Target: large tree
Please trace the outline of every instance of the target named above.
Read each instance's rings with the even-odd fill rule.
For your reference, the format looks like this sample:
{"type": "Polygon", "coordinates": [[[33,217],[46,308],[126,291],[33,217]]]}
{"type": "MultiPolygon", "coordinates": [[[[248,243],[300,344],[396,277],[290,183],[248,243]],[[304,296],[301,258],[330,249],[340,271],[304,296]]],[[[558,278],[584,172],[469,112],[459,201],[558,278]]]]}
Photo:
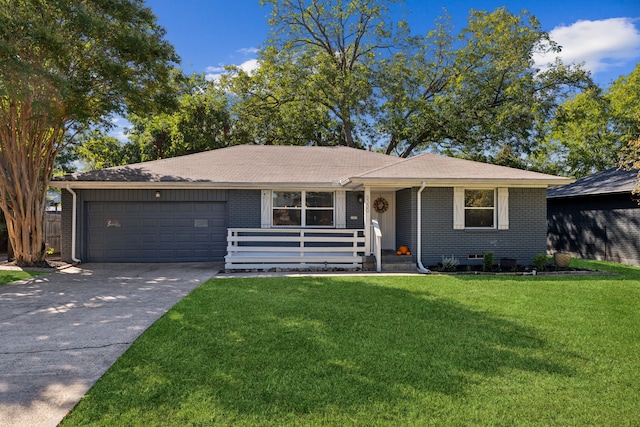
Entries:
{"type": "Polygon", "coordinates": [[[429,150],[466,158],[496,161],[511,158],[510,162],[515,163],[531,152],[539,140],[538,125],[551,117],[558,103],[566,96],[591,84],[588,75],[578,67],[564,65],[558,62],[541,71],[534,66],[535,54],[559,49],[541,28],[537,19],[524,11],[515,16],[505,8],[499,8],[492,12],[471,10],[466,27],[457,35],[452,35],[446,19],[423,39],[415,39],[411,46],[386,62],[383,77],[392,81],[392,85],[380,85],[385,96],[384,115],[381,122],[384,131],[391,137],[385,151],[406,157],[416,149],[429,150]]]}
{"type": "Polygon", "coordinates": [[[141,161],[153,160],[161,158],[172,157],[225,147],[231,143],[230,117],[227,94],[216,86],[215,82],[207,81],[203,74],[193,74],[187,78],[179,74],[175,74],[173,81],[174,89],[178,95],[178,105],[176,111],[152,116],[144,116],[133,114],[128,117],[133,126],[129,130],[129,144],[135,145],[140,153],[141,161]]]}
{"type": "Polygon", "coordinates": [[[240,122],[256,124],[246,131],[261,143],[282,143],[363,146],[373,143],[388,153],[406,157],[421,149],[511,165],[526,166],[525,157],[534,152],[543,139],[540,124],[549,119],[564,96],[590,86],[590,77],[579,67],[553,63],[544,70],[535,69],[534,56],[538,53],[559,50],[535,18],[524,12],[516,16],[503,7],[491,12],[471,11],[468,24],[459,34],[454,34],[447,18],[442,18],[427,36],[412,36],[405,22],[390,23],[387,8],[396,3],[377,0],[270,0],[272,36],[260,53],[260,68],[249,74],[236,69],[230,87],[238,98],[233,109],[240,122]]]}
{"type": "MultiPolygon", "coordinates": [[[[640,196],[640,135],[634,139],[628,141],[623,147],[619,163],[619,167],[628,170],[638,170],[637,179],[637,186],[633,193],[637,196],[640,196]]],[[[640,126],[640,114],[637,121],[640,126]]],[[[635,200],[640,204],[640,198],[635,200]]]]}
{"type": "MultiPolygon", "coordinates": [[[[611,101],[613,114],[615,121],[614,127],[623,142],[621,155],[619,161],[619,166],[629,170],[634,169],[639,171],[638,174],[637,187],[634,193],[640,196],[640,63],[638,63],[633,71],[627,76],[620,77],[611,87],[608,93],[608,97],[611,101]]],[[[640,204],[640,197],[637,202],[640,204]]]]}
{"type": "Polygon", "coordinates": [[[6,218],[9,235],[17,262],[26,265],[41,262],[44,257],[44,223],[46,192],[57,154],[79,132],[115,113],[121,114],[128,110],[144,112],[169,103],[171,91],[167,83],[170,70],[179,61],[173,48],[164,38],[165,32],[157,23],[155,17],[141,0],[0,0],[0,207],[6,218]]]}
{"type": "MultiPolygon", "coordinates": [[[[567,175],[578,177],[601,171],[614,166],[619,162],[628,142],[637,140],[640,135],[638,115],[640,108],[640,63],[629,75],[619,77],[606,91],[594,87],[567,100],[559,106],[553,119],[547,123],[548,133],[545,147],[548,154],[557,159],[557,163],[563,165],[558,172],[567,175]]],[[[549,163],[549,155],[540,159],[549,163]]]]}
{"type": "Polygon", "coordinates": [[[232,89],[237,97],[234,109],[240,126],[251,120],[246,131],[261,143],[297,143],[304,144],[361,146],[365,143],[377,102],[374,92],[374,72],[377,60],[394,45],[393,33],[395,28],[388,19],[388,7],[397,1],[363,0],[261,0],[271,5],[271,37],[259,54],[260,68],[251,75],[236,69],[237,79],[232,82],[232,89]]]}

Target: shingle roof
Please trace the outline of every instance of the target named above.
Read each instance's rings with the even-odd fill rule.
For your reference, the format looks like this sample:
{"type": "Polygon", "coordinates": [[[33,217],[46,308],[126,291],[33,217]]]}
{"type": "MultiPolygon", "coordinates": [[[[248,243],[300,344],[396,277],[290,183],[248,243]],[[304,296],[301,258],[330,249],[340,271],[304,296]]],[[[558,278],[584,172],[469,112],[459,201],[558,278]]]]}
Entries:
{"type": "Polygon", "coordinates": [[[454,180],[459,179],[466,180],[487,179],[554,181],[558,181],[559,177],[551,175],[479,162],[432,154],[424,154],[405,159],[386,167],[359,175],[358,178],[385,179],[389,178],[402,179],[429,180],[454,180]]]}
{"type": "Polygon", "coordinates": [[[246,186],[267,184],[322,185],[344,185],[350,178],[358,181],[400,179],[417,181],[427,179],[466,179],[527,180],[545,185],[562,183],[564,179],[555,176],[441,156],[425,154],[406,159],[374,152],[344,147],[269,146],[255,145],[239,145],[226,148],[172,158],[146,162],[69,175],[57,179],[51,184],[61,186],[60,180],[72,183],[200,183],[224,186],[246,186]]]}
{"type": "Polygon", "coordinates": [[[240,183],[265,183],[282,182],[305,183],[335,183],[357,174],[396,162],[398,158],[372,152],[342,147],[266,146],[257,145],[240,145],[178,157],[140,163],[69,175],[63,179],[75,181],[117,181],[191,182],[240,183]]]}
{"type": "Polygon", "coordinates": [[[624,193],[633,191],[636,187],[638,175],[638,170],[620,170],[616,168],[613,168],[597,173],[578,179],[572,184],[559,187],[552,187],[548,189],[547,194],[548,198],[572,197],[616,193],[624,193]]]}

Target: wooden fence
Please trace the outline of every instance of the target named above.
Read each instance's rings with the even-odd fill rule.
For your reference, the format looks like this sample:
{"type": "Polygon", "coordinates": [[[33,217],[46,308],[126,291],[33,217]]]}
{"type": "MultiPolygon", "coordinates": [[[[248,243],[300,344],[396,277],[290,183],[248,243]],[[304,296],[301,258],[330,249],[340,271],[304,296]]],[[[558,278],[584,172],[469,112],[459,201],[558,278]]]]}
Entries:
{"type": "Polygon", "coordinates": [[[61,237],[61,213],[57,212],[47,212],[46,217],[46,245],[47,251],[53,250],[54,253],[60,253],[61,237]]]}

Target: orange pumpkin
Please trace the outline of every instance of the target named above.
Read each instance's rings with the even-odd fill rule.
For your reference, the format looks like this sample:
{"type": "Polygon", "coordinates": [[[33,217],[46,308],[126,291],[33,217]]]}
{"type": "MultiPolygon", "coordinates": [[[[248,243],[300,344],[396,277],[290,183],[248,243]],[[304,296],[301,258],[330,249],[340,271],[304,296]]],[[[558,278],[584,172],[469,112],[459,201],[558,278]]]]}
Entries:
{"type": "Polygon", "coordinates": [[[410,254],[409,248],[407,246],[403,245],[404,246],[400,246],[397,252],[396,251],[397,255],[401,255],[410,254]]]}

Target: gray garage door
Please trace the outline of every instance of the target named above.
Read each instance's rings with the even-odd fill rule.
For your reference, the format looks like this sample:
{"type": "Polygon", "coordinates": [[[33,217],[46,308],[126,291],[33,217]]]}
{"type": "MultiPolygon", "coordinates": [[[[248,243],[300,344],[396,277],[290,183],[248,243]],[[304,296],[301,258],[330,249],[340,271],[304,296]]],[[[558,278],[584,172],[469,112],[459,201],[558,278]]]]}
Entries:
{"type": "Polygon", "coordinates": [[[148,262],[221,261],[226,253],[227,215],[225,202],[88,202],[87,207],[87,253],[88,261],[99,262],[148,262]]]}

